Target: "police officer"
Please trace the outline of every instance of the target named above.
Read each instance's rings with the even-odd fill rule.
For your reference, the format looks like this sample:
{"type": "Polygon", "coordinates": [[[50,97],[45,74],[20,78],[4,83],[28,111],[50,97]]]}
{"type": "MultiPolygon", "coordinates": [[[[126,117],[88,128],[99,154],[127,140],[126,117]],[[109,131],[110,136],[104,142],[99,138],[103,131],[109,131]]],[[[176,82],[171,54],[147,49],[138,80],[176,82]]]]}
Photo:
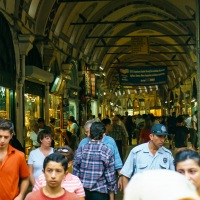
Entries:
{"type": "Polygon", "coordinates": [[[129,155],[120,173],[123,178],[123,188],[125,188],[129,180],[133,175],[147,170],[158,169],[162,169],[175,170],[174,164],[173,163],[174,159],[171,152],[163,146],[167,135],[168,135],[166,128],[163,124],[154,124],[151,129],[150,140],[149,142],[142,144],[133,148],[129,154],[129,155]]]}

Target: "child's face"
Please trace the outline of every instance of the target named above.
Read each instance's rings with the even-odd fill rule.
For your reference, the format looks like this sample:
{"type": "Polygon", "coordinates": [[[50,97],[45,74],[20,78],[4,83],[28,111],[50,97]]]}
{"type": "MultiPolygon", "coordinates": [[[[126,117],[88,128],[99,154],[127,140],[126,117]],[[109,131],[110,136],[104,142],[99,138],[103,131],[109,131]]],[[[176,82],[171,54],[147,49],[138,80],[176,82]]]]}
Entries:
{"type": "Polygon", "coordinates": [[[62,182],[66,175],[66,173],[63,166],[61,165],[63,164],[53,161],[49,161],[51,162],[47,163],[45,170],[43,170],[44,175],[46,180],[47,186],[52,187],[50,188],[55,188],[60,187],[62,182]]]}

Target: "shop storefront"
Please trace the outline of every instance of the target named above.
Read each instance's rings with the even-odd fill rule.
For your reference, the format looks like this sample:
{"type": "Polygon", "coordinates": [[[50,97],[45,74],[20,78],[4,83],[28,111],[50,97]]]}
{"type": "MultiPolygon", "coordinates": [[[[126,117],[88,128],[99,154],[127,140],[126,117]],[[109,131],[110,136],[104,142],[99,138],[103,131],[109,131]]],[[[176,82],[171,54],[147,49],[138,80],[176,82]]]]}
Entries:
{"type": "Polygon", "coordinates": [[[25,83],[24,103],[24,110],[25,122],[26,136],[25,141],[26,155],[29,155],[29,153],[32,149],[32,142],[30,138],[31,126],[34,122],[37,122],[37,119],[44,116],[43,109],[43,102],[45,93],[45,89],[44,85],[43,85],[29,81],[26,80],[25,83]]]}

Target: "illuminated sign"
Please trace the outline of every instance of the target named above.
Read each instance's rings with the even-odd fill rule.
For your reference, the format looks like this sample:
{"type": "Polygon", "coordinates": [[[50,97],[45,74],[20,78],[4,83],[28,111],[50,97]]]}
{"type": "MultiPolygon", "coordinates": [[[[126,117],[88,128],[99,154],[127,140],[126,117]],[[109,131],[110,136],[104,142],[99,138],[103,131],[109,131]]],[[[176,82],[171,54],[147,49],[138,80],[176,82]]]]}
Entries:
{"type": "Polygon", "coordinates": [[[143,86],[148,85],[156,85],[167,84],[167,68],[165,67],[146,66],[145,66],[143,67],[129,67],[119,68],[119,72],[120,84],[123,86],[131,86],[135,85],[139,86],[139,85],[143,86]]]}

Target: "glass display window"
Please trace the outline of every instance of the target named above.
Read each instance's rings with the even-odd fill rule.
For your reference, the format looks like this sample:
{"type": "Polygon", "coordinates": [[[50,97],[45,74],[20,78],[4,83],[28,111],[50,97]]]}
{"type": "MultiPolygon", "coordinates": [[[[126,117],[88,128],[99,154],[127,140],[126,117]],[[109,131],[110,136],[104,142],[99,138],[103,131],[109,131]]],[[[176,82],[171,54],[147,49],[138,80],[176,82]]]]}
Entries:
{"type": "Polygon", "coordinates": [[[31,130],[30,125],[35,122],[37,121],[37,120],[40,116],[40,97],[36,95],[26,93],[25,95],[24,93],[24,99],[25,115],[25,119],[26,137],[25,142],[26,150],[26,154],[29,155],[29,154],[32,149],[32,142],[30,138],[30,134],[31,130]]]}
{"type": "Polygon", "coordinates": [[[56,120],[55,128],[56,127],[60,127],[60,121],[61,111],[62,101],[62,97],[60,96],[58,96],[50,94],[49,97],[49,114],[50,118],[55,118],[56,120]]]}
{"type": "Polygon", "coordinates": [[[4,87],[0,86],[0,118],[6,119],[10,119],[10,100],[9,89],[8,89],[4,87]]]}

